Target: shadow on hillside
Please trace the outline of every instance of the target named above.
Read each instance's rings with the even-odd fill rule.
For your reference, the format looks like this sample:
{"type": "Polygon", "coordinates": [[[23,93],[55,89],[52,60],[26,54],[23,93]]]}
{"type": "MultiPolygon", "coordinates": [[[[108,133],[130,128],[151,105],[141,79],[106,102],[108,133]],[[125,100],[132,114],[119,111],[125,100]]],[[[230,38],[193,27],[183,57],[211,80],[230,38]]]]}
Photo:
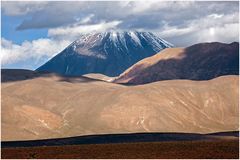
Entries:
{"type": "MultiPolygon", "coordinates": [[[[239,75],[239,43],[235,42],[228,44],[215,42],[213,43],[203,43],[194,45],[190,47],[186,48],[181,59],[172,59],[161,60],[157,63],[149,67],[145,68],[140,65],[136,65],[129,73],[113,82],[118,83],[119,79],[121,85],[121,79],[127,79],[132,76],[132,79],[126,84],[123,84],[128,86],[149,83],[158,81],[169,80],[181,79],[196,80],[209,80],[220,76],[229,75],[239,75]]],[[[72,83],[76,83],[83,82],[85,83],[97,81],[103,81],[86,77],[80,76],[63,76],[53,73],[41,72],[28,70],[18,69],[1,69],[1,83],[33,79],[39,77],[49,77],[54,76],[63,77],[59,81],[72,83]]]]}
{"type": "Polygon", "coordinates": [[[220,76],[229,75],[239,75],[239,42],[234,42],[230,44],[226,44],[215,42],[213,43],[207,43],[197,44],[187,48],[184,51],[182,58],[173,58],[169,59],[161,60],[151,66],[147,67],[142,67],[141,65],[137,65],[134,67],[127,73],[115,81],[117,83],[121,83],[122,80],[129,79],[128,84],[133,85],[144,84],[158,81],[169,80],[183,79],[192,80],[209,80],[220,76]]]}
{"type": "Polygon", "coordinates": [[[2,147],[27,147],[42,146],[69,145],[90,144],[98,144],[119,143],[124,143],[145,142],[153,142],[174,141],[185,141],[202,140],[206,140],[220,138],[223,136],[234,137],[239,137],[239,132],[237,131],[230,131],[228,132],[219,132],[208,134],[189,133],[161,132],[137,133],[107,134],[89,135],[73,137],[62,138],[50,139],[35,140],[15,141],[6,141],[1,143],[2,147]]]}
{"type": "Polygon", "coordinates": [[[60,78],[58,81],[61,82],[78,83],[86,83],[98,81],[102,81],[100,80],[92,79],[87,77],[79,76],[67,76],[69,77],[59,75],[54,73],[40,72],[30,70],[18,69],[1,69],[1,83],[11,82],[28,80],[36,78],[45,77],[52,77],[56,76],[60,78]]]}

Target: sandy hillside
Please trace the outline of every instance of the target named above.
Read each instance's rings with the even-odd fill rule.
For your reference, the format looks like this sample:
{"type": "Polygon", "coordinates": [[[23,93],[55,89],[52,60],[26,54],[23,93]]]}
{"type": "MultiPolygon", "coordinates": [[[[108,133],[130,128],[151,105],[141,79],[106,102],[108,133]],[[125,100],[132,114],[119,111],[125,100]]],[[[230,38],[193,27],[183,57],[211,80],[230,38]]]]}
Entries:
{"type": "Polygon", "coordinates": [[[31,79],[20,81],[11,81],[2,83],[2,140],[16,140],[37,139],[63,137],[102,133],[148,132],[187,132],[204,133],[225,131],[238,130],[238,76],[227,76],[221,77],[208,81],[196,81],[182,80],[162,81],[144,85],[134,86],[126,86],[110,83],[79,78],[64,78],[53,75],[52,76],[36,77],[31,79]]]}
{"type": "Polygon", "coordinates": [[[228,44],[216,42],[210,43],[202,43],[196,44],[186,48],[168,48],[156,54],[151,57],[146,58],[138,62],[129,68],[113,81],[117,83],[142,84],[150,83],[152,82],[166,80],[182,79],[195,80],[209,80],[220,76],[227,75],[239,75],[239,43],[235,42],[228,44]]]}
{"type": "Polygon", "coordinates": [[[92,79],[104,81],[109,82],[113,81],[116,77],[111,77],[101,74],[96,73],[92,73],[90,74],[86,74],[82,76],[84,77],[91,78],[92,79]]]}

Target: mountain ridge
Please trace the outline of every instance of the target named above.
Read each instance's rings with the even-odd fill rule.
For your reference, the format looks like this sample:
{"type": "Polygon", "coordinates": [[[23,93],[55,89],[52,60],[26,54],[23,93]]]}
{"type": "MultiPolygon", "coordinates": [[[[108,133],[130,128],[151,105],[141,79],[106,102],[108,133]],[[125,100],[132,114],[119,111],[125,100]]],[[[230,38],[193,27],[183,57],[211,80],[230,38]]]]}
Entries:
{"type": "Polygon", "coordinates": [[[235,42],[228,44],[217,42],[213,42],[211,43],[202,43],[196,44],[186,48],[168,48],[163,50],[157,54],[150,57],[144,59],[138,62],[129,68],[125,71],[117,78],[112,82],[118,83],[141,84],[149,83],[157,81],[178,79],[201,80],[207,80],[215,78],[219,76],[228,75],[239,75],[239,43],[235,42]]]}

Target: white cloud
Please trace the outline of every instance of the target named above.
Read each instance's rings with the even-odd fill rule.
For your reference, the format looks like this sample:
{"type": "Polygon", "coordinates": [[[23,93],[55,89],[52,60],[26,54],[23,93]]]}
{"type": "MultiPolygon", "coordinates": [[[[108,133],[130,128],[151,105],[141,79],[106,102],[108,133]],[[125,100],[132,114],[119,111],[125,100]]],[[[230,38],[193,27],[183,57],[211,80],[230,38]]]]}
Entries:
{"type": "Polygon", "coordinates": [[[48,34],[49,38],[41,38],[36,40],[30,41],[24,41],[21,45],[15,44],[11,41],[2,38],[1,47],[1,60],[2,66],[8,66],[12,64],[20,62],[25,63],[31,63],[31,66],[37,67],[41,64],[43,60],[46,61],[62,51],[64,49],[71,43],[78,38],[81,34],[100,31],[104,31],[115,28],[118,24],[122,23],[120,21],[104,22],[98,24],[90,25],[83,25],[80,23],[85,23],[91,19],[92,15],[89,15],[84,22],[78,23],[64,27],[55,28],[53,29],[49,29],[48,34]]]}
{"type": "Polygon", "coordinates": [[[66,40],[58,41],[51,39],[42,39],[34,40],[30,42],[28,41],[24,41],[21,45],[15,44],[11,41],[10,41],[3,38],[1,40],[1,62],[2,66],[6,66],[10,64],[20,62],[27,62],[30,60],[35,60],[31,62],[34,66],[34,64],[38,64],[40,59],[44,58],[48,59],[52,57],[61,51],[71,43],[70,41],[66,40]]]}
{"type": "Polygon", "coordinates": [[[25,14],[29,13],[17,27],[20,30],[60,27],[77,23],[86,24],[95,24],[103,21],[110,22],[115,20],[123,22],[119,25],[120,29],[135,29],[142,28],[144,29],[161,28],[161,22],[165,20],[169,22],[172,25],[182,25],[185,21],[199,19],[208,15],[213,18],[217,19],[221,21],[222,16],[238,11],[238,2],[210,2],[188,1],[169,1],[147,0],[141,0],[137,1],[107,1],[103,2],[93,1],[74,1],[34,2],[3,2],[2,7],[3,13],[10,15],[25,14]]]}
{"type": "Polygon", "coordinates": [[[76,18],[76,21],[78,21],[78,24],[85,24],[90,22],[94,16],[94,14],[91,14],[81,19],[80,18],[76,18]]]}
{"type": "Polygon", "coordinates": [[[57,38],[58,39],[66,38],[72,40],[74,40],[82,34],[85,33],[98,32],[102,32],[108,30],[114,29],[122,22],[120,21],[114,21],[110,22],[102,22],[97,24],[83,25],[76,24],[72,26],[61,27],[50,29],[49,28],[48,35],[48,36],[57,38]]]}
{"type": "Polygon", "coordinates": [[[133,13],[139,13],[150,12],[159,10],[164,9],[173,9],[175,10],[184,9],[195,3],[194,1],[161,1],[153,0],[149,0],[147,1],[136,1],[130,2],[132,8],[131,11],[133,13]]]}
{"type": "Polygon", "coordinates": [[[137,2],[133,2],[131,3],[132,9],[131,11],[134,13],[137,13],[144,12],[150,9],[153,9],[153,6],[155,6],[154,9],[155,7],[159,8],[157,7],[161,6],[165,7],[163,6],[167,3],[165,2],[161,3],[158,1],[138,1],[140,2],[135,3],[137,2]],[[161,4],[163,5],[158,5],[161,4]]]}
{"type": "Polygon", "coordinates": [[[221,42],[230,43],[234,41],[238,41],[239,33],[239,29],[238,14],[236,11],[236,13],[224,15],[225,14],[211,14],[201,18],[185,22],[184,27],[174,26],[170,26],[167,22],[163,25],[165,26],[159,30],[152,30],[155,32],[159,33],[159,35],[168,40],[172,43],[178,46],[187,46],[198,43],[203,42],[211,42],[216,41],[221,42]]]}
{"type": "Polygon", "coordinates": [[[211,19],[211,17],[215,19],[221,18],[225,15],[221,14],[211,14],[207,17],[210,17],[211,19]]]}
{"type": "Polygon", "coordinates": [[[197,31],[195,30],[197,29],[192,26],[185,27],[183,28],[179,28],[176,26],[168,26],[170,25],[166,23],[159,33],[159,35],[165,38],[179,36],[186,34],[188,34],[192,32],[197,31]]]}
{"type": "Polygon", "coordinates": [[[211,42],[218,41],[228,43],[230,43],[234,41],[238,41],[239,33],[239,24],[237,23],[232,23],[230,24],[226,24],[222,26],[217,26],[209,28],[205,28],[205,29],[200,31],[200,32],[196,34],[196,41],[199,42],[211,42]]]}
{"type": "Polygon", "coordinates": [[[27,1],[12,1],[6,2],[8,1],[3,1],[2,3],[2,7],[4,14],[11,16],[15,16],[24,15],[29,13],[34,12],[41,10],[42,10],[46,7],[47,3],[48,2],[41,2],[37,1],[33,2],[27,1]]]}

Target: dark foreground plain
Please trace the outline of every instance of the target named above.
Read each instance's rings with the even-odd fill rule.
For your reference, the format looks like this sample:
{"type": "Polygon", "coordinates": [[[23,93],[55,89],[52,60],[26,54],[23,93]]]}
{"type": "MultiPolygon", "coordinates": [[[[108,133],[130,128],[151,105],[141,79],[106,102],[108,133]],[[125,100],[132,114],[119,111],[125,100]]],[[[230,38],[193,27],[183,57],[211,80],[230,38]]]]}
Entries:
{"type": "Polygon", "coordinates": [[[239,159],[239,146],[238,139],[220,139],[218,140],[189,141],[158,142],[152,142],[130,143],[104,144],[94,144],[74,145],[52,146],[30,147],[4,148],[2,148],[2,158],[10,159],[12,158],[16,159],[17,158],[25,159],[30,158],[48,158],[55,159],[62,158],[60,159],[73,158],[169,158],[173,159],[176,158],[190,158],[195,159],[193,158],[202,159],[200,158],[208,159],[212,158],[217,159],[239,159]]]}
{"type": "Polygon", "coordinates": [[[206,159],[210,158],[229,159],[233,158],[238,160],[239,156],[239,131],[234,131],[232,132],[221,132],[210,134],[170,133],[143,133],[121,134],[93,135],[64,138],[26,141],[8,141],[2,142],[2,158],[11,159],[21,158],[22,159],[34,158],[55,159],[62,158],[60,159],[75,158],[172,158],[198,158],[198,159],[202,158],[206,159]]]}

